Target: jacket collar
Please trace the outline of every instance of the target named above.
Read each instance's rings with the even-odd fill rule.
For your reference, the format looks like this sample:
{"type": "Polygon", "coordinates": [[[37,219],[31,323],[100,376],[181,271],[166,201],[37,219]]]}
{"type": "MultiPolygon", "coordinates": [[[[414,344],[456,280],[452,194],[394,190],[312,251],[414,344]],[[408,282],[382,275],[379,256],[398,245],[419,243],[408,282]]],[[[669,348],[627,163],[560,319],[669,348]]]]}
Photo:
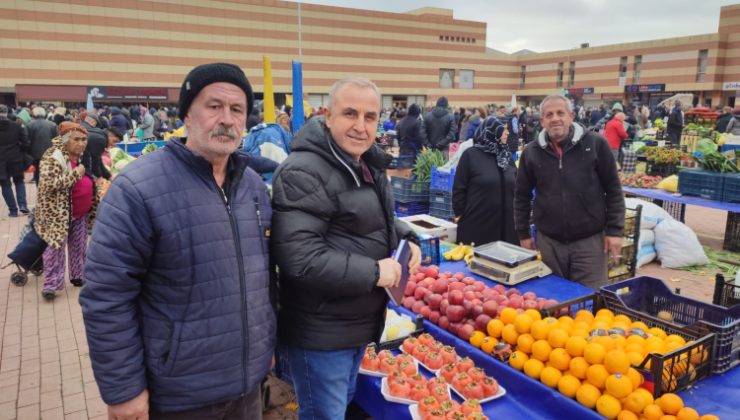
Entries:
{"type": "MultiPolygon", "coordinates": [[[[573,122],[571,128],[569,136],[571,136],[571,143],[574,145],[578,143],[583,137],[585,133],[585,130],[580,124],[573,122]]],[[[539,134],[537,141],[539,146],[545,150],[548,146],[548,139],[547,135],[546,130],[543,129],[539,134]]]]}

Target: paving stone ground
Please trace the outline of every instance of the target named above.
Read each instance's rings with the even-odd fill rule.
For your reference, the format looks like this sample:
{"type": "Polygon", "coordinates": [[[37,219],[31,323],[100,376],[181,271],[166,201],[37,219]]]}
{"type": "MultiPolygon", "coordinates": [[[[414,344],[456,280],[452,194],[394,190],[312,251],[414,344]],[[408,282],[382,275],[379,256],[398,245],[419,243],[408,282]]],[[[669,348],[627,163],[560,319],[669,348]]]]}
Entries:
{"type": "MultiPolygon", "coordinates": [[[[11,266],[0,271],[0,419],[107,419],[106,406],[101,400],[92,372],[78,298],[80,289],[68,285],[53,302],[46,302],[40,296],[43,279],[31,275],[25,287],[14,286],[8,281],[15,268],[11,266]]],[[[661,278],[672,288],[680,287],[684,295],[705,301],[711,301],[713,286],[712,272],[701,275],[661,268],[656,262],[642,268],[638,273],[661,278]]],[[[727,213],[721,211],[690,206],[687,210],[686,222],[699,236],[702,243],[721,250],[727,213]]],[[[290,385],[270,377],[271,402],[265,418],[269,420],[297,418],[290,403],[295,401],[290,385]]],[[[7,255],[17,244],[19,231],[26,221],[26,217],[10,218],[4,203],[0,203],[0,267],[10,263],[7,255]]],[[[36,201],[35,185],[26,183],[30,206],[34,206],[36,201]]]]}

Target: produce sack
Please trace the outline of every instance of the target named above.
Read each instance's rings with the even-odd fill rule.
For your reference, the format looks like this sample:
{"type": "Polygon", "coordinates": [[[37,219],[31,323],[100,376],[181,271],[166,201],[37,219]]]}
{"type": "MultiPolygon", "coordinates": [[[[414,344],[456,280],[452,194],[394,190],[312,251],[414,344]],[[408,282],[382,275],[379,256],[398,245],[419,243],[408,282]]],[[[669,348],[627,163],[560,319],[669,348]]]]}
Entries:
{"type": "Polygon", "coordinates": [[[652,229],[664,220],[673,220],[672,216],[663,209],[663,208],[652,203],[638,198],[625,198],[625,206],[631,209],[635,209],[637,205],[642,205],[642,211],[640,225],[641,229],[652,229]]]}
{"type": "Polygon", "coordinates": [[[672,219],[663,221],[655,227],[654,231],[655,237],[655,248],[662,267],[667,268],[679,268],[707,264],[709,261],[695,233],[686,225],[678,221],[672,219]]]}
{"type": "Polygon", "coordinates": [[[656,188],[670,192],[677,192],[678,188],[678,175],[672,175],[666,178],[665,178],[657,184],[656,188]]]}
{"type": "Polygon", "coordinates": [[[437,167],[438,172],[448,173],[449,174],[453,168],[456,168],[458,164],[463,152],[474,145],[473,139],[469,139],[461,143],[458,148],[455,152],[444,165],[437,167]]]}
{"type": "Polygon", "coordinates": [[[636,260],[636,267],[638,268],[655,260],[657,256],[657,252],[655,248],[655,232],[651,229],[641,229],[638,245],[636,260]]]}

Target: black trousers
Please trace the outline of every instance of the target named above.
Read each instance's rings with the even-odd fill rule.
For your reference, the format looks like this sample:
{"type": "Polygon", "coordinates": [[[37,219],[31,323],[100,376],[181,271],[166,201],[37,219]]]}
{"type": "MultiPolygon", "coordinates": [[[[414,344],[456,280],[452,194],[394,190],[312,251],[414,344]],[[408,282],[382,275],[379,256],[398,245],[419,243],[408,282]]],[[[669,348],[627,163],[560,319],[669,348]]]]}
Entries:
{"type": "Polygon", "coordinates": [[[149,418],[153,420],[179,420],[183,419],[194,420],[262,420],[261,390],[259,386],[256,389],[238,399],[218,403],[195,409],[183,411],[165,413],[150,409],[149,418]]]}

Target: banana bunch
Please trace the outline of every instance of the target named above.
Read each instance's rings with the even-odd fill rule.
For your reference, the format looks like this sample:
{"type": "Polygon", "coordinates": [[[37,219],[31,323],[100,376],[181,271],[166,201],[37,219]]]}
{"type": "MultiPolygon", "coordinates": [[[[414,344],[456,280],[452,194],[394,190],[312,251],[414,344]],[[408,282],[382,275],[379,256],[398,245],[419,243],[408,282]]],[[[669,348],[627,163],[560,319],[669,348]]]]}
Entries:
{"type": "Polygon", "coordinates": [[[468,265],[473,256],[473,250],[474,244],[467,245],[463,244],[459,244],[454,248],[447,252],[443,253],[444,258],[449,261],[459,261],[464,259],[468,265]]]}

